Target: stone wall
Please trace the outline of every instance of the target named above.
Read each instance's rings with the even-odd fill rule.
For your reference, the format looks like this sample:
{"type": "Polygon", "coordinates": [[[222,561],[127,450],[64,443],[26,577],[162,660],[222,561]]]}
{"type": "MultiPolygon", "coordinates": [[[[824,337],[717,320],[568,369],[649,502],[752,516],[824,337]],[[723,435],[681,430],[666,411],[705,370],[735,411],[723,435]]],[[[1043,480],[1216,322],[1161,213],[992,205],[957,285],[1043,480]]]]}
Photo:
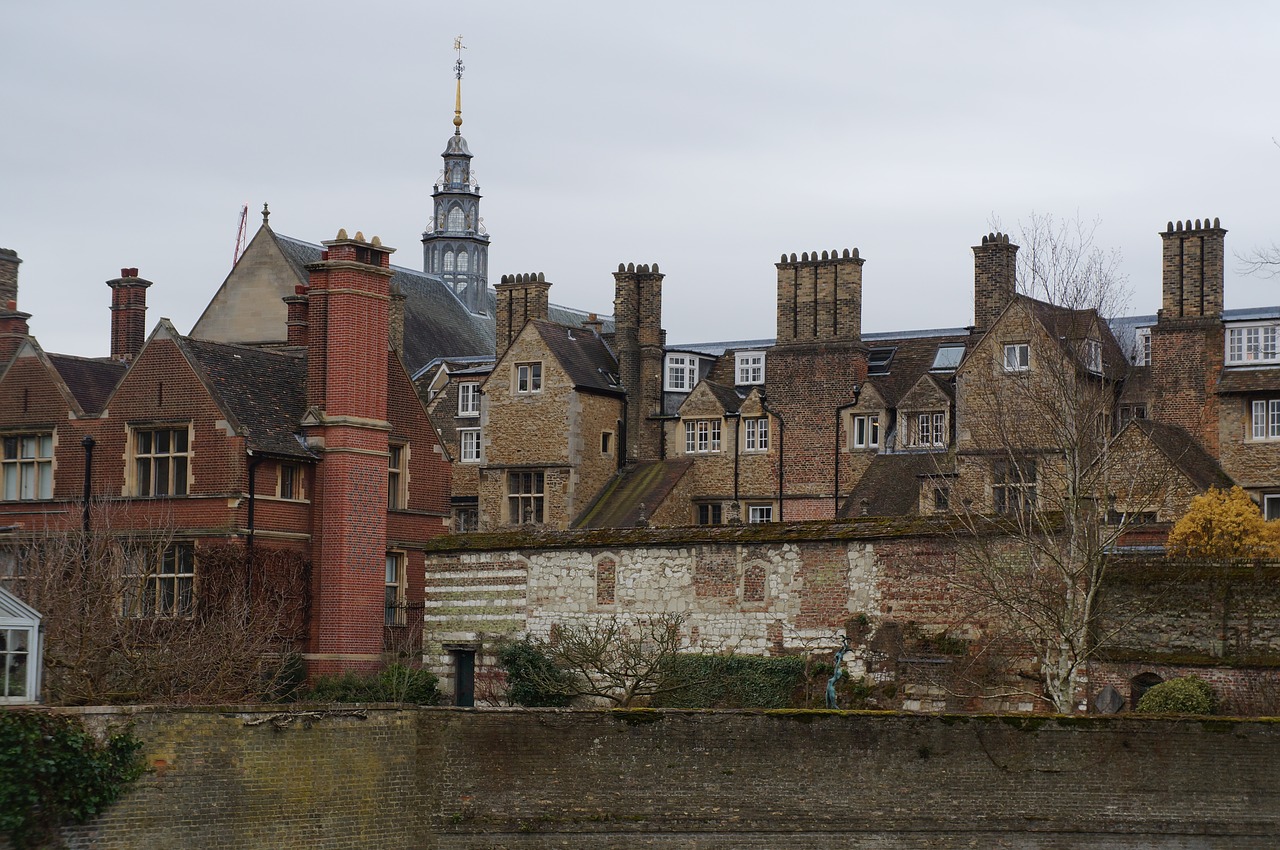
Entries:
{"type": "MultiPolygon", "coordinates": [[[[1169,848],[1268,847],[1280,829],[1280,725],[1272,721],[1040,718],[883,715],[822,712],[734,712],[398,709],[318,712],[310,720],[265,709],[147,710],[129,714],[152,770],[97,822],[66,835],[72,848],[356,848],[446,850],[507,850],[560,847],[709,848],[1169,848]]],[[[113,713],[90,718],[99,724],[126,719],[113,713]]]]}

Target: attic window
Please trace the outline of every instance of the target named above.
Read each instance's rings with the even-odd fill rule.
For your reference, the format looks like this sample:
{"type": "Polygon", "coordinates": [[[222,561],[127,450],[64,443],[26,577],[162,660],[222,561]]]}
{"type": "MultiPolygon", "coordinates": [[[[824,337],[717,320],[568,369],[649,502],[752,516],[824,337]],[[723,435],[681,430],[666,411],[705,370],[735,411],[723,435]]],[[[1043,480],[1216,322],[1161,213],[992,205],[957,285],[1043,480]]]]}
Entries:
{"type": "Polygon", "coordinates": [[[896,351],[896,347],[879,347],[877,348],[871,348],[868,355],[868,375],[882,375],[889,374],[891,362],[896,351]]]}
{"type": "Polygon", "coordinates": [[[937,350],[930,371],[953,371],[957,369],[965,351],[965,345],[952,345],[940,345],[937,350]]]}

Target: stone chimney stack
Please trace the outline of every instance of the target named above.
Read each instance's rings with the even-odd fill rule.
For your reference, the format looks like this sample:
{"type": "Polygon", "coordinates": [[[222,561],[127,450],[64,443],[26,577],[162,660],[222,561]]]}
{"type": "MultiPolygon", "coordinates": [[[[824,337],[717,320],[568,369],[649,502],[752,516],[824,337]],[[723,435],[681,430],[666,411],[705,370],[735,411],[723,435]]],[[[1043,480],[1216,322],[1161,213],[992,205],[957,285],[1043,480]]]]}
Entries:
{"type": "Polygon", "coordinates": [[[973,333],[980,334],[990,329],[1003,311],[1012,301],[1016,292],[1016,257],[1019,246],[1010,242],[1008,234],[996,232],[982,237],[981,244],[972,248],[975,258],[974,309],[974,320],[973,333]]]}
{"type": "Polygon", "coordinates": [[[528,321],[536,319],[546,319],[549,314],[549,290],[551,283],[547,282],[543,273],[535,273],[503,275],[495,288],[496,302],[496,331],[495,354],[496,360],[502,357],[528,321]]]}
{"type": "Polygon", "coordinates": [[[406,296],[398,285],[392,284],[390,292],[389,315],[389,341],[392,348],[403,357],[404,345],[405,313],[406,296]]]}
{"type": "Polygon", "coordinates": [[[1211,222],[1207,219],[1170,222],[1161,236],[1163,244],[1161,320],[1220,316],[1223,310],[1224,288],[1224,247],[1226,231],[1216,218],[1211,222]]]}
{"type": "Polygon", "coordinates": [[[309,300],[306,286],[300,284],[295,286],[295,294],[282,299],[287,306],[287,346],[306,346],[308,341],[308,304],[309,300]]]}
{"type": "Polygon", "coordinates": [[[130,362],[140,351],[146,339],[146,289],[152,285],[150,281],[140,278],[138,268],[121,268],[120,277],[106,282],[112,291],[111,359],[130,362]]]}
{"type": "Polygon", "coordinates": [[[861,342],[862,259],[857,248],[844,250],[842,255],[835,250],[809,253],[784,255],[776,265],[778,277],[777,298],[777,345],[861,342]]]}
{"type": "Polygon", "coordinates": [[[10,249],[0,248],[0,368],[1,370],[29,333],[28,321],[30,314],[17,311],[17,297],[18,267],[21,261],[16,252],[10,249]]]}
{"type": "Polygon", "coordinates": [[[620,264],[615,275],[615,328],[614,341],[618,359],[620,380],[628,398],[625,428],[626,461],[631,462],[656,459],[661,455],[661,423],[652,417],[660,415],[665,334],[661,327],[661,293],[663,277],[657,265],[620,264]]]}

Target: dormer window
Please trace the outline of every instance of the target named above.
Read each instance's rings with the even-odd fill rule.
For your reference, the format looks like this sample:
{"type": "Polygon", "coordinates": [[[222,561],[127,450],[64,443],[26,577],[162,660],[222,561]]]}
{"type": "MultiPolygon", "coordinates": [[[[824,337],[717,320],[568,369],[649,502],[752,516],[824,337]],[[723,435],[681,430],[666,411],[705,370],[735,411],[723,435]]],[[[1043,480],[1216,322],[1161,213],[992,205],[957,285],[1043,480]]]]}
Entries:
{"type": "Polygon", "coordinates": [[[1084,345],[1084,353],[1086,365],[1089,370],[1096,374],[1101,374],[1103,370],[1102,353],[1102,347],[1099,341],[1091,339],[1086,339],[1084,345]]]}
{"type": "Polygon", "coordinates": [[[884,375],[889,374],[891,363],[897,347],[875,347],[868,352],[868,375],[884,375]]]}
{"type": "Polygon", "coordinates": [[[1227,365],[1240,365],[1278,362],[1277,331],[1277,324],[1268,324],[1228,328],[1226,342],[1226,357],[1227,365]]]}
{"type": "Polygon", "coordinates": [[[698,358],[692,355],[676,354],[667,354],[666,391],[673,392],[690,392],[697,382],[698,370],[698,358]]]}
{"type": "Polygon", "coordinates": [[[742,385],[765,384],[765,352],[739,352],[736,356],[736,385],[742,385]]]}
{"type": "Polygon", "coordinates": [[[931,411],[919,413],[915,418],[914,427],[911,433],[911,444],[916,447],[944,447],[947,443],[945,412],[931,411]]]}
{"type": "Polygon", "coordinates": [[[1145,328],[1138,328],[1135,333],[1135,346],[1133,360],[1133,364],[1139,366],[1151,366],[1151,329],[1147,327],[1145,328]]]}

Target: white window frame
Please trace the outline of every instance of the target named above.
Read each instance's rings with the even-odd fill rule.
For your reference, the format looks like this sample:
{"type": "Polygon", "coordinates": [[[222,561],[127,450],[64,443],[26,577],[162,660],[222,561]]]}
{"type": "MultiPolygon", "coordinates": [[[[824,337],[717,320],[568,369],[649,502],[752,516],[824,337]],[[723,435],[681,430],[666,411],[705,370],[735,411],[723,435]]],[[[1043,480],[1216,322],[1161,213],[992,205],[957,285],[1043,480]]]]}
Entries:
{"type": "Polygon", "coordinates": [[[665,387],[665,391],[672,392],[691,392],[697,382],[699,366],[699,358],[693,355],[677,354],[668,354],[665,387]]]}
{"type": "Polygon", "coordinates": [[[515,389],[516,394],[532,394],[541,392],[543,377],[543,365],[541,361],[516,364],[514,371],[515,389]]]}
{"type": "Polygon", "coordinates": [[[1274,322],[1245,325],[1234,325],[1227,328],[1225,344],[1225,365],[1247,365],[1263,363],[1280,363],[1280,326],[1274,322]]]}
{"type": "Polygon", "coordinates": [[[481,428],[464,428],[457,431],[459,442],[459,460],[463,463],[479,463],[481,459],[481,428]]]}
{"type": "Polygon", "coordinates": [[[753,505],[748,505],[748,516],[747,521],[750,523],[769,523],[773,521],[773,504],[755,504],[753,505]]]}
{"type": "Polygon", "coordinates": [[[750,452],[767,452],[769,448],[769,422],[768,417],[749,417],[744,419],[745,438],[743,451],[750,452]]]}
{"type": "Polygon", "coordinates": [[[0,501],[31,501],[52,499],[54,486],[54,435],[52,431],[3,435],[0,441],[0,501]]]}
{"type": "Polygon", "coordinates": [[[765,383],[765,364],[766,354],[762,351],[746,351],[735,353],[735,385],[757,385],[765,383]]]}
{"type": "Polygon", "coordinates": [[[1280,518],[1280,494],[1265,494],[1262,498],[1262,508],[1264,517],[1268,522],[1280,518]]]}
{"type": "Polygon", "coordinates": [[[478,417],[480,413],[480,382],[459,382],[458,401],[458,409],[457,416],[462,417],[478,417]]]}
{"type": "Polygon", "coordinates": [[[1084,342],[1084,351],[1086,367],[1092,372],[1096,374],[1101,374],[1103,370],[1102,349],[1101,341],[1087,338],[1084,342]]]}
{"type": "Polygon", "coordinates": [[[130,466],[132,473],[132,493],[138,497],[184,497],[189,495],[191,470],[194,453],[194,442],[189,425],[173,426],[160,425],[134,427],[130,429],[129,440],[130,466]]]}
{"type": "Polygon", "coordinates": [[[1252,400],[1250,404],[1251,416],[1250,429],[1251,439],[1259,441],[1280,439],[1280,399],[1252,400]]]}
{"type": "Polygon", "coordinates": [[[1133,364],[1140,366],[1151,366],[1151,329],[1148,327],[1138,328],[1135,332],[1135,346],[1133,364]]]}
{"type": "Polygon", "coordinates": [[[695,419],[685,421],[685,454],[701,454],[716,453],[721,451],[721,419],[695,419]]]}
{"type": "Polygon", "coordinates": [[[853,417],[852,430],[852,448],[861,449],[867,448],[874,449],[879,447],[879,419],[878,414],[860,414],[853,417]]]}
{"type": "Polygon", "coordinates": [[[1003,357],[1002,364],[1004,372],[1013,373],[1029,371],[1030,367],[1029,348],[1029,343],[1007,343],[1003,345],[1003,357]]]}
{"type": "Polygon", "coordinates": [[[920,447],[943,447],[947,444],[946,433],[946,419],[945,412],[933,411],[926,411],[916,414],[914,441],[912,445],[920,447]]]}

